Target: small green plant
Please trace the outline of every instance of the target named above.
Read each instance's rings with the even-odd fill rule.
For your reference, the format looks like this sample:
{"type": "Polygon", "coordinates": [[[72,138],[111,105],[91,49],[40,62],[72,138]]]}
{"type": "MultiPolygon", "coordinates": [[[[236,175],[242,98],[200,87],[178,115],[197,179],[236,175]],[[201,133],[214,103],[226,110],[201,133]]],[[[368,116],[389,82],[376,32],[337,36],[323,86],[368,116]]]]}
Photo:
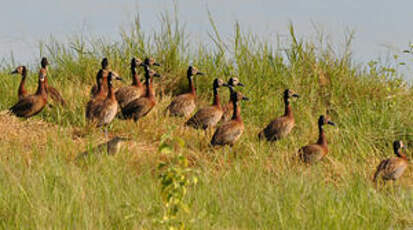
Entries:
{"type": "Polygon", "coordinates": [[[158,166],[158,170],[160,170],[159,178],[161,189],[161,196],[164,212],[160,223],[170,229],[185,229],[185,223],[177,218],[177,214],[182,211],[189,215],[190,209],[185,202],[185,197],[188,191],[188,187],[197,183],[197,178],[193,174],[193,169],[188,167],[188,160],[179,150],[184,147],[185,143],[180,137],[173,137],[168,134],[164,134],[161,139],[161,143],[159,147],[159,152],[168,156],[176,153],[178,148],[178,154],[173,156],[170,160],[161,161],[158,166]]]}

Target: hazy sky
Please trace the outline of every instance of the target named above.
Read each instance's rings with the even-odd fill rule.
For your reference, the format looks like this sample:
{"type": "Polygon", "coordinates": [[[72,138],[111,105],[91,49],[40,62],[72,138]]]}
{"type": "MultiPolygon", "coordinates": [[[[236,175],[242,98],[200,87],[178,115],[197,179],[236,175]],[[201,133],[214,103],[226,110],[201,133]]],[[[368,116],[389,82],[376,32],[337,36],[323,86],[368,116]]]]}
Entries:
{"type": "MultiPolygon", "coordinates": [[[[293,22],[299,34],[305,36],[311,36],[315,34],[313,24],[319,25],[338,43],[343,40],[346,29],[354,29],[356,33],[353,49],[356,58],[363,61],[387,54],[387,45],[396,50],[406,49],[410,41],[413,41],[413,30],[411,29],[413,1],[409,0],[390,1],[386,0],[244,0],[176,0],[178,7],[179,17],[193,37],[203,40],[207,37],[207,32],[211,30],[208,19],[207,8],[211,11],[219,30],[225,35],[230,36],[233,32],[233,23],[238,20],[244,29],[255,33],[265,38],[278,34],[288,34],[287,28],[289,21],[293,22]]],[[[150,31],[158,28],[159,14],[165,10],[173,11],[173,1],[166,0],[38,0],[2,0],[2,11],[0,23],[0,57],[8,57],[12,51],[18,62],[31,60],[39,55],[37,44],[38,40],[45,39],[52,35],[60,39],[70,35],[84,31],[114,39],[119,39],[119,26],[128,24],[139,9],[144,29],[150,31]]]]}

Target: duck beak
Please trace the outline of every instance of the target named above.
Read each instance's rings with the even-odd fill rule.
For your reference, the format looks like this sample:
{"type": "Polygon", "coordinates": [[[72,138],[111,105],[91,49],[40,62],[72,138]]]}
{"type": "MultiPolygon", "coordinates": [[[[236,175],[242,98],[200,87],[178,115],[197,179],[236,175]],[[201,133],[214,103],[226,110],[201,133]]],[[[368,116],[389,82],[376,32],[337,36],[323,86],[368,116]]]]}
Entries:
{"type": "Polygon", "coordinates": [[[229,84],[225,83],[223,83],[222,86],[225,87],[229,87],[229,84]]]}
{"type": "Polygon", "coordinates": [[[11,72],[9,73],[11,74],[17,74],[18,72],[19,71],[15,70],[11,72]]]}
{"type": "Polygon", "coordinates": [[[155,62],[152,64],[156,66],[161,66],[159,63],[155,62]]]}
{"type": "Polygon", "coordinates": [[[119,81],[125,82],[125,80],[119,76],[116,76],[115,79],[117,80],[121,80],[119,81]]]}
{"type": "Polygon", "coordinates": [[[202,72],[197,72],[196,76],[197,75],[206,75],[202,72]]]}
{"type": "Polygon", "coordinates": [[[243,87],[246,86],[242,83],[240,82],[236,85],[239,86],[243,87]]]}
{"type": "Polygon", "coordinates": [[[336,126],[336,124],[334,122],[330,121],[329,121],[326,123],[332,126],[336,126]]]}
{"type": "Polygon", "coordinates": [[[158,73],[155,73],[154,76],[156,77],[160,77],[162,76],[158,73]]]}
{"type": "Polygon", "coordinates": [[[249,98],[245,96],[243,96],[242,100],[249,101],[249,98]]]}
{"type": "Polygon", "coordinates": [[[300,98],[298,97],[301,97],[297,94],[293,94],[292,97],[300,98]]]}

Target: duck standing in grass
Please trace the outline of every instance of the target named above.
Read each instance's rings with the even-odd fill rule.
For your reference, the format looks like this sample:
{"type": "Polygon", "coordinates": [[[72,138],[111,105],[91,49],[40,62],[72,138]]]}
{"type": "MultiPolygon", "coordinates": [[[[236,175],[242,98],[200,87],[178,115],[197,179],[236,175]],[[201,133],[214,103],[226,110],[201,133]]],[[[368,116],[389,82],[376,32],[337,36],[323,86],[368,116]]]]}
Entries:
{"type": "Polygon", "coordinates": [[[213,82],[213,96],[214,94],[213,102],[211,106],[208,106],[199,110],[185,123],[186,126],[190,126],[197,129],[201,128],[204,129],[211,128],[215,127],[217,123],[221,120],[223,114],[223,110],[220,102],[218,90],[221,86],[225,86],[228,87],[228,83],[227,85],[223,80],[217,78],[213,82]]]}
{"type": "Polygon", "coordinates": [[[112,121],[115,117],[117,113],[118,108],[118,104],[115,97],[114,92],[114,90],[112,84],[113,79],[118,80],[122,80],[117,74],[113,72],[109,72],[107,80],[108,93],[104,100],[98,101],[97,103],[89,113],[91,113],[87,117],[88,120],[96,123],[97,127],[105,126],[111,123],[112,121]]]}
{"type": "Polygon", "coordinates": [[[315,144],[311,144],[303,147],[298,151],[300,159],[304,162],[310,164],[314,163],[322,159],[328,152],[328,147],[327,140],[324,133],[323,126],[327,124],[330,125],[335,126],[335,123],[334,123],[328,119],[323,115],[321,115],[318,120],[319,136],[318,140],[315,144]]]}
{"type": "Polygon", "coordinates": [[[144,62],[138,58],[133,58],[131,62],[132,83],[130,86],[126,86],[122,87],[117,90],[115,95],[120,107],[122,108],[124,107],[132,101],[139,98],[144,95],[145,95],[146,90],[145,85],[142,84],[137,73],[136,69],[141,66],[145,65],[149,66],[149,67],[153,65],[159,66],[161,65],[154,60],[156,59],[150,58],[146,58],[144,62]]]}
{"type": "Polygon", "coordinates": [[[137,68],[142,65],[143,61],[138,58],[132,58],[130,65],[131,72],[132,78],[132,84],[128,86],[125,86],[120,88],[116,91],[115,95],[120,107],[122,108],[128,104],[130,102],[142,96],[145,92],[145,91],[144,87],[139,78],[140,78],[137,72],[137,68]]]}
{"type": "Polygon", "coordinates": [[[43,73],[45,77],[45,88],[48,95],[52,100],[63,106],[67,105],[66,104],[66,103],[62,96],[57,89],[48,85],[48,74],[47,76],[48,71],[48,67],[49,63],[47,59],[48,58],[43,57],[41,61],[41,67],[39,72],[43,73]]]}
{"type": "MultiPolygon", "coordinates": [[[[104,101],[107,95],[104,90],[103,87],[103,77],[99,76],[98,75],[98,80],[97,87],[98,89],[95,96],[91,99],[88,102],[86,106],[86,119],[89,120],[93,119],[93,117],[96,112],[96,111],[101,105],[104,101]]],[[[104,71],[99,71],[98,74],[99,75],[105,74],[102,72],[104,71]]]]}
{"type": "Polygon", "coordinates": [[[25,89],[25,85],[27,74],[27,68],[24,66],[18,66],[15,70],[10,73],[13,74],[20,74],[22,78],[21,79],[18,90],[18,99],[20,100],[29,94],[27,92],[25,89]]]}
{"type": "Polygon", "coordinates": [[[189,92],[176,96],[173,100],[168,106],[167,109],[172,116],[182,116],[187,117],[191,115],[194,110],[196,106],[196,90],[193,81],[193,76],[200,75],[204,75],[203,73],[198,71],[197,67],[190,66],[187,71],[187,77],[189,84],[189,92]]]}
{"type": "Polygon", "coordinates": [[[396,180],[403,174],[406,169],[408,165],[408,159],[405,154],[404,154],[399,150],[405,147],[402,141],[396,140],[393,144],[394,154],[395,152],[396,157],[389,158],[382,161],[381,162],[378,166],[376,171],[374,175],[373,182],[377,183],[378,180],[380,175],[384,182],[388,181],[386,180],[391,180],[395,181],[396,180]]]}
{"type": "Polygon", "coordinates": [[[108,59],[106,57],[102,59],[101,64],[101,68],[98,72],[96,76],[96,84],[92,86],[90,94],[91,94],[91,98],[93,98],[98,94],[99,88],[98,86],[100,81],[102,80],[101,85],[103,93],[106,95],[108,91],[107,84],[107,78],[109,71],[108,67],[109,65],[108,59]]]}
{"type": "Polygon", "coordinates": [[[228,81],[228,86],[230,94],[230,99],[228,103],[223,107],[223,114],[221,120],[223,122],[231,120],[233,113],[233,104],[231,95],[233,91],[233,87],[239,86],[243,87],[244,86],[239,80],[237,77],[231,77],[228,81]]]}
{"type": "Polygon", "coordinates": [[[38,87],[36,93],[33,95],[29,95],[20,99],[14,106],[10,108],[10,111],[18,117],[23,117],[28,118],[37,114],[42,111],[45,106],[47,103],[47,94],[45,85],[45,81],[46,77],[44,73],[40,71],[39,76],[38,87]]]}
{"type": "Polygon", "coordinates": [[[285,109],[284,115],[275,119],[268,124],[258,135],[259,139],[265,139],[269,141],[276,141],[287,136],[291,131],[295,125],[295,121],[294,117],[290,103],[290,98],[294,97],[298,98],[300,96],[290,89],[286,89],[283,94],[285,109]]]}
{"type": "Polygon", "coordinates": [[[146,91],[145,96],[139,98],[132,101],[128,104],[122,109],[122,113],[125,118],[129,119],[133,118],[135,122],[139,120],[141,118],[147,115],[153,108],[156,104],[155,91],[154,93],[153,84],[153,77],[160,77],[160,75],[154,71],[150,69],[148,65],[144,65],[145,73],[145,79],[146,91]]]}
{"type": "Polygon", "coordinates": [[[233,112],[233,116],[231,120],[224,123],[216,130],[213,136],[211,141],[211,145],[214,146],[221,145],[219,146],[228,145],[233,146],[234,144],[239,138],[242,134],[244,130],[244,125],[243,121],[241,117],[241,111],[240,107],[239,102],[243,100],[250,100],[239,92],[233,91],[231,96],[233,104],[234,111],[233,112]]]}

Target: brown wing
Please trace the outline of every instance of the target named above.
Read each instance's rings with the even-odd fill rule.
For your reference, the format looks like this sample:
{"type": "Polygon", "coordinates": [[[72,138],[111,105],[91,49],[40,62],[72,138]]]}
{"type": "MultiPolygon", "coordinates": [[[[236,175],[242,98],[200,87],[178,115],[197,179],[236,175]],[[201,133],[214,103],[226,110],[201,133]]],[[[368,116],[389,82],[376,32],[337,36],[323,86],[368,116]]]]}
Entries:
{"type": "Polygon", "coordinates": [[[87,103],[86,108],[86,117],[88,120],[92,119],[99,114],[99,108],[102,107],[104,100],[103,98],[94,98],[96,99],[92,99],[87,103]]]}
{"type": "Polygon", "coordinates": [[[44,107],[46,105],[46,101],[40,96],[36,95],[30,95],[18,101],[14,106],[10,108],[10,111],[19,117],[30,117],[35,115],[41,111],[44,107]]]}
{"type": "Polygon", "coordinates": [[[216,125],[221,118],[223,113],[221,109],[216,106],[208,106],[197,111],[185,124],[192,127],[197,128],[201,128],[205,129],[216,126],[216,125]]]}
{"type": "Polygon", "coordinates": [[[325,153],[323,148],[320,146],[316,144],[311,144],[313,145],[309,145],[302,147],[299,151],[299,155],[301,160],[302,160],[306,163],[315,163],[315,162],[320,160],[324,157],[325,153]]]}
{"type": "Polygon", "coordinates": [[[147,115],[152,109],[156,103],[153,101],[145,97],[141,97],[141,98],[135,100],[131,102],[122,109],[122,112],[125,118],[132,118],[136,121],[142,117],[147,115]]]}
{"type": "Polygon", "coordinates": [[[275,141],[280,139],[288,135],[291,131],[295,124],[294,119],[289,118],[284,116],[282,116],[270,122],[259,134],[259,138],[262,139],[265,137],[268,141],[275,141]]]}
{"type": "Polygon", "coordinates": [[[222,121],[227,121],[231,120],[233,113],[233,104],[234,103],[230,102],[224,106],[223,110],[224,112],[222,117],[222,121]]]}
{"type": "Polygon", "coordinates": [[[58,91],[56,88],[52,87],[49,86],[48,89],[48,94],[52,100],[62,105],[63,106],[67,105],[66,104],[66,103],[62,96],[58,91]]]}
{"type": "Polygon", "coordinates": [[[373,181],[377,181],[378,177],[381,172],[383,180],[395,180],[399,178],[407,167],[407,163],[404,159],[394,157],[394,158],[387,159],[382,161],[377,168],[373,181]]]}
{"type": "Polygon", "coordinates": [[[215,146],[218,145],[233,145],[239,138],[243,132],[244,128],[244,124],[232,120],[225,123],[216,130],[213,136],[211,141],[211,145],[215,146]]]}
{"type": "Polygon", "coordinates": [[[142,87],[130,86],[126,86],[118,89],[115,94],[117,100],[121,108],[125,107],[128,104],[132,101],[142,96],[144,92],[142,87]]]}
{"type": "Polygon", "coordinates": [[[377,182],[377,180],[380,174],[386,167],[386,165],[388,165],[390,160],[388,159],[381,161],[379,165],[377,167],[376,171],[374,175],[373,181],[376,182],[377,182]]]}
{"type": "Polygon", "coordinates": [[[195,97],[191,94],[181,94],[174,99],[167,108],[172,116],[188,116],[192,113],[195,108],[195,97]]]}

